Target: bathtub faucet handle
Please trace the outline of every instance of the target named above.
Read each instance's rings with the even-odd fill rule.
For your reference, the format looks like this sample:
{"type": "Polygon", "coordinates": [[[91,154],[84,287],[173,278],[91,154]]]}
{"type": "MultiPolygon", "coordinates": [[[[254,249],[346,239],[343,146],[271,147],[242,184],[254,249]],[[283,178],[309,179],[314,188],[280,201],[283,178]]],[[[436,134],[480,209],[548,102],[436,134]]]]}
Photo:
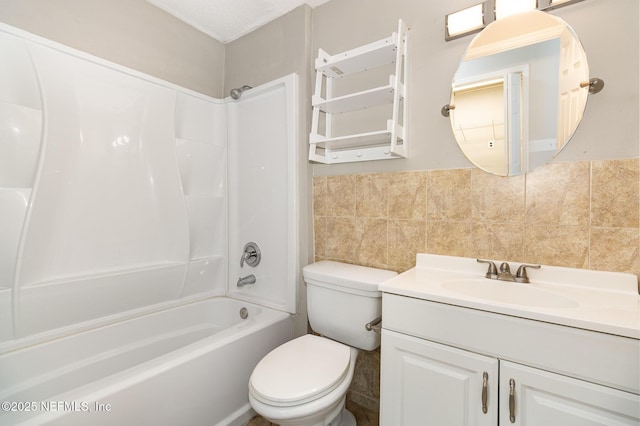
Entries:
{"type": "Polygon", "coordinates": [[[240,267],[243,268],[245,263],[250,266],[255,267],[260,263],[261,258],[261,254],[259,246],[254,242],[248,242],[244,247],[242,257],[241,255],[240,267]]]}

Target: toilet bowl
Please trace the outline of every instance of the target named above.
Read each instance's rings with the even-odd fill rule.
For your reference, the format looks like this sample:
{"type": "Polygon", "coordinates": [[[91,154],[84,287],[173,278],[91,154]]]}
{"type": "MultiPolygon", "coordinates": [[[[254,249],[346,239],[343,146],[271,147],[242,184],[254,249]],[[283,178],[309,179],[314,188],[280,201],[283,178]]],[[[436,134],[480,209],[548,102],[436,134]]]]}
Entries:
{"type": "Polygon", "coordinates": [[[250,380],[249,391],[250,402],[255,411],[271,422],[282,425],[318,425],[351,426],[356,424],[352,414],[344,409],[345,397],[354,373],[358,350],[319,336],[308,334],[281,345],[269,354],[256,366],[250,380]]]}
{"type": "Polygon", "coordinates": [[[345,409],[345,398],[353,376],[359,349],[374,350],[380,345],[380,335],[365,328],[366,324],[381,315],[381,295],[378,289],[378,284],[396,275],[395,272],[329,261],[321,261],[302,268],[307,288],[307,300],[309,320],[312,329],[322,335],[307,334],[283,344],[266,355],[255,368],[249,380],[249,401],[255,411],[269,421],[281,425],[310,426],[356,426],[355,417],[345,409]]]}

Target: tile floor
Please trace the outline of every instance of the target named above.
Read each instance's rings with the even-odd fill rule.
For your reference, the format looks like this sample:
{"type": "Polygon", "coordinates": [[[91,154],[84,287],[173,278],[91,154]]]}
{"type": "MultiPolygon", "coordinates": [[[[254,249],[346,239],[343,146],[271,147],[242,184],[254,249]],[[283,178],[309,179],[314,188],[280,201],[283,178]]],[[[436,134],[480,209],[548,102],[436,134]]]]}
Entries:
{"type": "MultiPolygon", "coordinates": [[[[356,418],[357,424],[359,426],[378,426],[379,422],[379,413],[361,406],[347,400],[347,408],[353,413],[356,418]]],[[[271,426],[274,425],[260,416],[256,416],[243,426],[271,426]]]]}

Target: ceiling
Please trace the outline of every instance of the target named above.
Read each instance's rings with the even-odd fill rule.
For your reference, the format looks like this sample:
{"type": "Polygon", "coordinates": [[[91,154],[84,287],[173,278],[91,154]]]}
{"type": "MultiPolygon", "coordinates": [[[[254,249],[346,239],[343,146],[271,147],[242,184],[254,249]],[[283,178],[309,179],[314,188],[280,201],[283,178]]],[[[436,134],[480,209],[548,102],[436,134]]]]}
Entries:
{"type": "Polygon", "coordinates": [[[223,43],[232,41],[283,15],[301,5],[306,4],[315,7],[330,0],[146,0],[181,20],[223,43]]]}

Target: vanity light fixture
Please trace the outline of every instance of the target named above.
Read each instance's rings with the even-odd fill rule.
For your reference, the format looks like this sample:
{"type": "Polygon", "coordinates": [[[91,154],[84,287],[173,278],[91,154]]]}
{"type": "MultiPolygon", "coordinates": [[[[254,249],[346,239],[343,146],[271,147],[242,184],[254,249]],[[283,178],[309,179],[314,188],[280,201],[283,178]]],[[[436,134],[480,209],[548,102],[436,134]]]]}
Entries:
{"type": "Polygon", "coordinates": [[[445,40],[448,41],[468,35],[479,31],[495,20],[502,18],[511,14],[536,9],[536,10],[547,11],[570,5],[584,1],[585,0],[486,0],[481,3],[475,5],[447,15],[445,17],[445,40]]]}
{"type": "Polygon", "coordinates": [[[527,11],[534,10],[538,7],[537,0],[495,0],[495,15],[496,19],[500,19],[513,14],[527,11]]]}
{"type": "Polygon", "coordinates": [[[485,17],[485,9],[487,2],[483,2],[450,14],[446,15],[445,20],[445,38],[447,41],[479,31],[486,26],[485,17]]]}

